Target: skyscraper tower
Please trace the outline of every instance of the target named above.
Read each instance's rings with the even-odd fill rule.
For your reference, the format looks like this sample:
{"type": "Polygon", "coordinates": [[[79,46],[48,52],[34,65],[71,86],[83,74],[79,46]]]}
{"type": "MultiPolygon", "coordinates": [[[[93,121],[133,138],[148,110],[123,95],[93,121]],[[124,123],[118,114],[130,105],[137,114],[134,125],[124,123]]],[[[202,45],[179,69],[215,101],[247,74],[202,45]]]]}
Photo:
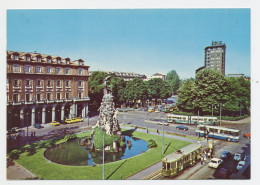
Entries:
{"type": "Polygon", "coordinates": [[[205,50],[205,62],[204,67],[207,68],[213,69],[219,71],[223,74],[225,75],[225,61],[226,45],[220,41],[212,41],[212,45],[211,46],[207,46],[204,50],[205,50]]]}

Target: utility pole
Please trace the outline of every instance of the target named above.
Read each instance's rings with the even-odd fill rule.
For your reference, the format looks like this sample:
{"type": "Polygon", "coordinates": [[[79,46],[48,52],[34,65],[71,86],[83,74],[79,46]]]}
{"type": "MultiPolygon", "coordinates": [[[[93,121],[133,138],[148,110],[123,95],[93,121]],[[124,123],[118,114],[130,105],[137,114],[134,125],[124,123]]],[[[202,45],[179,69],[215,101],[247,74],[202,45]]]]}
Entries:
{"type": "Polygon", "coordinates": [[[104,133],[103,135],[103,181],[104,179],[104,133]]]}
{"type": "Polygon", "coordinates": [[[164,121],[163,123],[163,130],[162,143],[162,155],[164,152],[164,121]]]}

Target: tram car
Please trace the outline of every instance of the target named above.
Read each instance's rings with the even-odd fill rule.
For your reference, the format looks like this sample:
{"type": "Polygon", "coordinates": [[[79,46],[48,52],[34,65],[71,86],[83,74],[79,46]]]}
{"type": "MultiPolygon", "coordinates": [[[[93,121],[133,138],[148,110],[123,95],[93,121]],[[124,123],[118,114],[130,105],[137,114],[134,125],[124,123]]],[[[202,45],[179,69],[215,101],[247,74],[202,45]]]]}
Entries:
{"type": "Polygon", "coordinates": [[[177,151],[166,156],[162,160],[162,175],[166,177],[170,177],[177,176],[181,171],[190,166],[194,166],[199,159],[200,161],[200,157],[205,147],[204,145],[197,143],[193,144],[191,144],[177,151]]]}

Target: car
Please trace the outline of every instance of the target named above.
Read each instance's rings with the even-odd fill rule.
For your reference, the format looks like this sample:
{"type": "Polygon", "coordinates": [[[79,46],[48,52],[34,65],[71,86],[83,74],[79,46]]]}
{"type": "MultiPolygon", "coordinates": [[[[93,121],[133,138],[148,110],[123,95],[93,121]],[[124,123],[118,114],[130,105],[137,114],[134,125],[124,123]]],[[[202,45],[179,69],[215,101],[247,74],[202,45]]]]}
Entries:
{"type": "Polygon", "coordinates": [[[155,110],[155,113],[159,113],[160,111],[159,110],[155,110]]]}
{"type": "Polygon", "coordinates": [[[75,118],[79,121],[77,122],[83,122],[83,118],[79,117],[77,117],[75,118]]]}
{"type": "Polygon", "coordinates": [[[223,164],[223,160],[218,158],[212,158],[208,164],[209,167],[214,168],[218,168],[219,167],[223,164]]]}
{"type": "Polygon", "coordinates": [[[72,120],[72,123],[77,123],[79,121],[77,120],[79,119],[75,118],[70,119],[72,120]]]}
{"type": "Polygon", "coordinates": [[[231,175],[233,171],[231,169],[221,168],[220,169],[217,173],[217,176],[220,178],[226,179],[231,175]]]}
{"type": "Polygon", "coordinates": [[[239,161],[241,160],[242,156],[242,154],[237,152],[237,153],[234,154],[234,160],[239,161]]]}
{"type": "Polygon", "coordinates": [[[166,122],[159,122],[156,124],[161,125],[165,124],[164,125],[164,126],[168,126],[170,125],[166,122]]]}
{"type": "Polygon", "coordinates": [[[138,108],[138,111],[142,111],[144,109],[142,108],[138,108]]]}
{"type": "Polygon", "coordinates": [[[238,165],[237,166],[237,170],[239,170],[243,168],[244,165],[245,167],[246,161],[239,161],[238,165]]]}
{"type": "Polygon", "coordinates": [[[70,119],[66,119],[65,122],[69,124],[70,123],[72,123],[75,122],[70,119]]]}
{"type": "Polygon", "coordinates": [[[231,153],[228,151],[223,151],[221,155],[221,159],[227,159],[231,157],[231,153]]]}
{"type": "Polygon", "coordinates": [[[248,133],[244,133],[243,136],[246,138],[251,138],[251,132],[246,132],[248,133]]]}
{"type": "Polygon", "coordinates": [[[45,128],[39,123],[37,123],[33,126],[38,129],[45,128]]]}
{"type": "Polygon", "coordinates": [[[179,130],[188,130],[188,127],[180,125],[181,126],[177,126],[176,129],[179,130]]]}
{"type": "Polygon", "coordinates": [[[54,126],[57,126],[61,124],[57,121],[53,121],[50,123],[54,126]]]}

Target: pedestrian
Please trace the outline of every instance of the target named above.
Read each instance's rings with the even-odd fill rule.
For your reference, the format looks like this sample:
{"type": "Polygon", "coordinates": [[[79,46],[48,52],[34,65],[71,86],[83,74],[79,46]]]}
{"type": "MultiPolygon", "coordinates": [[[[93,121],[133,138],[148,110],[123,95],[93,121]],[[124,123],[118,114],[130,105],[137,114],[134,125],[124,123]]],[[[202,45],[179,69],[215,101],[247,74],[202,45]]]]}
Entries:
{"type": "Polygon", "coordinates": [[[34,138],[36,134],[34,130],[33,134],[34,138]]]}
{"type": "Polygon", "coordinates": [[[33,138],[33,132],[31,132],[31,138],[33,138]]]}
{"type": "Polygon", "coordinates": [[[203,165],[203,157],[201,155],[201,165],[203,165]]]}
{"type": "Polygon", "coordinates": [[[159,135],[159,130],[157,128],[157,135],[159,135]]]}
{"type": "Polygon", "coordinates": [[[148,126],[147,128],[147,134],[148,132],[148,126]]]}

